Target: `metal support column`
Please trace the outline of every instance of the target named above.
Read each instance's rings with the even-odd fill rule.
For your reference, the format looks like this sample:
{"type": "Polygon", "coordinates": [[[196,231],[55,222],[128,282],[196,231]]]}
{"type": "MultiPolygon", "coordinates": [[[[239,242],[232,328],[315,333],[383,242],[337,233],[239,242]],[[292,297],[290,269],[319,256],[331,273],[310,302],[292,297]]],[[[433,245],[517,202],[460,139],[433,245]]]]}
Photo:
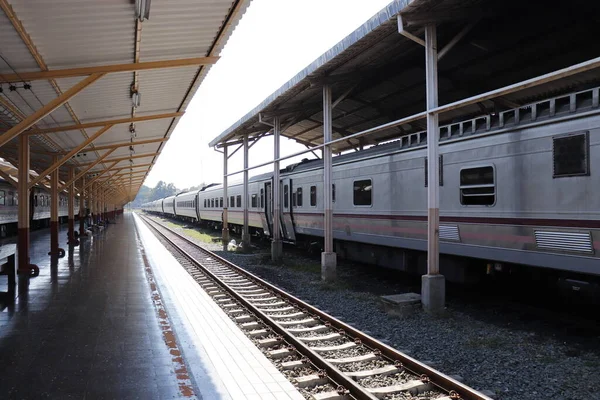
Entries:
{"type": "Polygon", "coordinates": [[[87,236],[85,229],[85,220],[86,216],[85,203],[85,177],[82,177],[81,180],[79,202],[80,200],[79,219],[79,237],[83,237],[87,236]]]}
{"type": "MultiPolygon", "coordinates": [[[[336,276],[336,269],[337,261],[333,246],[333,221],[332,198],[332,153],[330,145],[326,145],[323,149],[323,160],[324,164],[323,175],[324,220],[324,251],[321,256],[321,274],[322,280],[328,281],[335,280],[336,276]]],[[[329,143],[332,139],[332,97],[331,88],[328,84],[323,87],[323,121],[324,143],[329,143]]]]}
{"type": "Polygon", "coordinates": [[[422,276],[422,289],[421,293],[423,308],[429,312],[438,312],[443,311],[445,304],[445,278],[439,274],[439,148],[438,144],[439,132],[438,114],[430,111],[438,107],[437,41],[435,25],[429,25],[425,29],[426,71],[427,123],[428,191],[428,222],[427,275],[422,276]]]}
{"type": "Polygon", "coordinates": [[[274,169],[272,191],[272,212],[272,234],[271,253],[273,262],[278,262],[282,256],[282,242],[280,232],[280,166],[279,162],[280,152],[280,140],[281,126],[279,117],[277,116],[273,118],[274,150],[274,169]]]}
{"type": "Polygon", "coordinates": [[[18,261],[19,287],[20,291],[27,288],[29,283],[29,277],[34,277],[39,275],[39,269],[36,265],[30,264],[29,251],[30,205],[29,189],[28,185],[29,181],[30,157],[28,135],[19,135],[19,142],[18,177],[18,195],[19,199],[18,210],[18,261]]]}
{"type": "MultiPolygon", "coordinates": [[[[55,168],[51,173],[51,186],[50,190],[51,194],[50,206],[51,210],[50,227],[50,251],[48,255],[54,258],[64,256],[64,250],[59,248],[59,196],[58,192],[59,180],[59,168],[55,168]]],[[[53,164],[57,164],[59,158],[56,154],[53,158],[53,164]]]]}
{"type": "Polygon", "coordinates": [[[228,152],[228,146],[224,146],[223,151],[223,194],[224,198],[222,220],[223,224],[222,229],[222,237],[223,251],[227,251],[229,240],[228,217],[229,200],[228,191],[228,152]]]}
{"type": "MultiPolygon", "coordinates": [[[[68,239],[67,244],[71,246],[75,246],[79,244],[79,241],[75,237],[74,225],[75,187],[74,183],[73,183],[67,187],[68,193],[68,239]]],[[[75,175],[75,168],[71,166],[68,170],[68,178],[70,182],[75,175]]]]}
{"type": "Polygon", "coordinates": [[[242,247],[243,251],[249,251],[250,247],[250,237],[248,223],[248,206],[249,200],[248,187],[249,171],[247,170],[248,166],[248,154],[249,150],[248,143],[248,135],[245,135],[243,139],[243,156],[244,158],[243,163],[244,167],[243,180],[243,220],[242,243],[242,247]]]}

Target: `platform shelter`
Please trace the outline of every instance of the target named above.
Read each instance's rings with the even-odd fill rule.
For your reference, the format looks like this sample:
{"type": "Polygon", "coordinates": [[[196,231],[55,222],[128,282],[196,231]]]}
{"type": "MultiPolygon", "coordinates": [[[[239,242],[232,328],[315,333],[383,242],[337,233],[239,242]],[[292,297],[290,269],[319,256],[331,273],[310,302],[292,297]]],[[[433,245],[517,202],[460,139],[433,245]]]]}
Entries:
{"type": "Polygon", "coordinates": [[[179,0],[164,2],[146,0],[97,2],[57,1],[0,0],[0,156],[19,170],[14,175],[0,169],[0,176],[15,188],[11,203],[18,214],[18,272],[24,280],[39,273],[39,268],[29,261],[29,232],[32,215],[37,207],[47,207],[50,214],[51,238],[50,255],[56,258],[65,254],[58,241],[58,210],[63,202],[61,196],[68,195],[69,246],[74,246],[85,234],[84,219],[89,213],[91,225],[111,217],[134,198],[210,68],[219,58],[219,54],[251,1],[245,0],[193,1],[179,0]],[[80,222],[78,238],[74,222],[77,216],[80,222]],[[79,217],[73,212],[76,202],[79,206],[79,217]]]}
{"type": "MultiPolygon", "coordinates": [[[[441,170],[438,140],[450,130],[439,128],[460,120],[480,117],[483,125],[511,110],[518,110],[553,93],[590,88],[599,78],[600,57],[593,41],[599,29],[590,15],[598,15],[598,4],[586,1],[572,1],[555,8],[538,2],[482,0],[395,0],[310,64],[211,142],[211,146],[224,152],[224,184],[231,175],[244,174],[244,222],[247,241],[248,172],[255,168],[273,164],[273,182],[280,181],[281,163],[290,158],[320,150],[322,154],[324,204],[320,226],[323,232],[322,275],[325,280],[335,278],[336,256],[333,241],[345,239],[346,231],[333,228],[335,217],[332,200],[332,155],[356,151],[397,140],[398,146],[419,144],[427,147],[425,180],[417,183],[421,189],[428,182],[440,182],[441,170]],[[270,135],[274,136],[273,158],[249,166],[248,148],[259,139],[270,135]],[[227,158],[235,147],[244,147],[244,169],[239,171],[227,171],[227,158]],[[280,157],[280,139],[282,135],[308,148],[286,157],[280,157]]],[[[429,184],[423,209],[407,211],[406,217],[422,221],[427,231],[426,237],[406,244],[410,248],[427,252],[427,272],[422,281],[423,304],[426,310],[437,311],[444,307],[445,283],[439,269],[439,248],[451,245],[449,241],[440,241],[439,185],[429,184]]],[[[272,257],[278,260],[282,256],[280,218],[273,218],[272,257]]],[[[279,184],[273,184],[272,206],[274,215],[280,215],[282,197],[279,184]]],[[[224,243],[227,238],[227,204],[224,205],[224,243]]]]}

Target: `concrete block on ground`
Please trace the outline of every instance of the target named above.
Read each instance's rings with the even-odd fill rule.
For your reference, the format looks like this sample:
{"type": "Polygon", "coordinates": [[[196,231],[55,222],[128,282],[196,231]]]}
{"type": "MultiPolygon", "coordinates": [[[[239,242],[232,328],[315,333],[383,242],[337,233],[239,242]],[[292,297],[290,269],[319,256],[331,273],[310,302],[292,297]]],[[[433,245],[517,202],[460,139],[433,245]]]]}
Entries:
{"type": "Polygon", "coordinates": [[[409,315],[421,309],[421,295],[414,293],[405,293],[393,295],[381,296],[381,299],[383,306],[385,312],[391,315],[400,316],[404,316],[409,315]]]}
{"type": "Polygon", "coordinates": [[[438,275],[422,275],[422,285],[421,296],[423,309],[429,313],[435,314],[443,312],[445,308],[445,279],[443,275],[436,274],[438,275]]]}

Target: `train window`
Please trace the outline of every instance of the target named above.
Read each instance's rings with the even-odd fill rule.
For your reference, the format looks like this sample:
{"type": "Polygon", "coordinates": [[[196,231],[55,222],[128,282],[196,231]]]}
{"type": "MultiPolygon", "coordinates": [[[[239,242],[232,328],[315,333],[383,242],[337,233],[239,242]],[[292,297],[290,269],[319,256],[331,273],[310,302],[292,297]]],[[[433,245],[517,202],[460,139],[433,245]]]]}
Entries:
{"type": "Polygon", "coordinates": [[[336,190],[335,184],[332,184],[332,202],[335,202],[336,196],[336,192],[335,188],[336,190]]]}
{"type": "Polygon", "coordinates": [[[295,191],[293,192],[292,193],[292,206],[295,207],[297,206],[297,195],[295,191]]]}
{"type": "Polygon", "coordinates": [[[317,202],[317,187],[315,186],[311,186],[310,189],[310,206],[316,206],[317,202]]]}
{"type": "Polygon", "coordinates": [[[242,197],[241,195],[237,195],[236,198],[236,207],[242,207],[242,197]]]}
{"type": "MultiPolygon", "coordinates": [[[[443,186],[443,155],[439,155],[439,186],[443,186]]],[[[428,157],[424,157],[424,163],[425,187],[428,187],[428,157]]]]}
{"type": "Polygon", "coordinates": [[[211,208],[214,208],[215,206],[215,199],[213,199],[215,198],[211,199],[211,208]]]}
{"type": "Polygon", "coordinates": [[[492,206],[495,202],[495,187],[494,168],[491,166],[485,166],[483,167],[460,169],[460,201],[462,205],[481,205],[492,206]]]}
{"type": "Polygon", "coordinates": [[[220,207],[221,208],[223,208],[223,197],[220,197],[219,201],[220,207]]]}
{"type": "Polygon", "coordinates": [[[260,207],[263,208],[264,208],[264,189],[261,188],[260,191],[260,207]]]}
{"type": "Polygon", "coordinates": [[[303,203],[303,193],[302,188],[297,188],[297,196],[296,203],[298,207],[302,207],[303,203]]]}
{"type": "Polygon", "coordinates": [[[252,194],[251,199],[251,207],[256,208],[258,203],[257,202],[257,196],[258,198],[257,194],[252,194]]]}
{"type": "Polygon", "coordinates": [[[204,208],[207,208],[207,199],[204,199],[204,208]]]}
{"type": "Polygon", "coordinates": [[[289,206],[289,187],[288,185],[284,185],[283,191],[284,207],[284,208],[288,208],[289,206]]]}
{"type": "Polygon", "coordinates": [[[34,206],[37,207],[38,205],[38,197],[36,194],[34,197],[34,206]]]}
{"type": "Polygon", "coordinates": [[[17,206],[18,204],[18,193],[16,193],[14,194],[13,205],[17,206]]]}
{"type": "Polygon", "coordinates": [[[0,205],[6,205],[6,194],[4,190],[0,190],[0,205]]]}
{"type": "Polygon", "coordinates": [[[561,177],[585,176],[590,174],[589,167],[589,142],[588,131],[582,133],[570,134],[558,136],[553,138],[553,178],[561,177]]]}
{"type": "Polygon", "coordinates": [[[12,206],[16,205],[15,204],[14,192],[9,192],[7,205],[12,206]]]}
{"type": "Polygon", "coordinates": [[[354,206],[368,206],[372,205],[372,179],[353,181],[353,202],[354,206]]]}

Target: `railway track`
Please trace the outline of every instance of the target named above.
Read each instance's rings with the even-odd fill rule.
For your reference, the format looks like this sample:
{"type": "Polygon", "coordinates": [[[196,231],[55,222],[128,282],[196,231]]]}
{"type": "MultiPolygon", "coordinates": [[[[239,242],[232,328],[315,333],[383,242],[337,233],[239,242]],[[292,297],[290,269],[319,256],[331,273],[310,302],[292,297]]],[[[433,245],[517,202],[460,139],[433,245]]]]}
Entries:
{"type": "Polygon", "coordinates": [[[246,334],[302,392],[306,397],[319,400],[340,399],[384,399],[388,400],[407,399],[465,400],[490,398],[465,385],[365,334],[283,291],[211,252],[199,246],[175,231],[147,217],[140,215],[146,223],[171,250],[176,257],[201,286],[240,327],[246,334]]]}

